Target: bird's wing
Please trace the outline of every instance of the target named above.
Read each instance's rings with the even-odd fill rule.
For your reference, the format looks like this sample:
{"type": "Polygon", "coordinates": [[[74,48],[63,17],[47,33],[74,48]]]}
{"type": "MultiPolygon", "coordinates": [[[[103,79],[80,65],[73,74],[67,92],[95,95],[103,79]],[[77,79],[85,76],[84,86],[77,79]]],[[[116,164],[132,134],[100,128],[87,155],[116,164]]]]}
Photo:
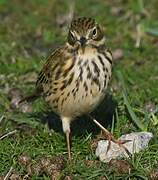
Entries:
{"type": "Polygon", "coordinates": [[[35,100],[41,96],[42,96],[44,92],[43,90],[43,86],[47,85],[47,83],[49,83],[55,77],[56,73],[56,69],[62,69],[60,68],[64,63],[65,51],[65,47],[61,47],[52,52],[52,54],[47,58],[46,62],[43,67],[41,71],[38,76],[36,83],[36,88],[34,92],[30,95],[23,98],[19,103],[21,103],[25,101],[30,102],[34,101],[35,100]]]}
{"type": "Polygon", "coordinates": [[[43,86],[47,84],[48,83],[53,80],[54,76],[56,75],[57,69],[62,69],[60,68],[64,63],[65,48],[64,47],[56,49],[53,53],[52,51],[52,53],[47,59],[47,60],[38,76],[36,83],[36,89],[42,91],[43,91],[43,86]]]}

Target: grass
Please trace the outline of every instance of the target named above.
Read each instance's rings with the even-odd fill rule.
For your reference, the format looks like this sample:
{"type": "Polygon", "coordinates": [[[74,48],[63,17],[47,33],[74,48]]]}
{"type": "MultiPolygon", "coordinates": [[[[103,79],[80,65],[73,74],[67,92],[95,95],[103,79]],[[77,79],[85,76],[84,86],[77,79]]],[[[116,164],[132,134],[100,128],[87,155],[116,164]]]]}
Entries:
{"type": "MultiPolygon", "coordinates": [[[[121,0],[117,1],[90,0],[82,1],[76,0],[75,7],[75,16],[88,16],[95,17],[97,21],[103,25],[107,39],[107,44],[113,50],[120,48],[123,52],[123,58],[114,62],[113,73],[113,78],[108,92],[113,103],[117,104],[114,110],[113,123],[111,114],[110,117],[102,115],[102,120],[111,119],[107,124],[107,128],[113,132],[116,137],[126,133],[146,130],[151,132],[155,135],[148,148],[144,151],[137,154],[128,161],[134,167],[131,173],[121,174],[109,167],[109,165],[104,163],[95,163],[96,158],[95,153],[91,148],[91,142],[99,132],[95,125],[90,124],[92,130],[88,130],[89,124],[85,125],[81,119],[80,125],[88,127],[81,133],[77,125],[72,126],[72,147],[73,161],[70,165],[68,162],[60,175],[61,179],[66,175],[73,176],[74,179],[98,179],[104,176],[108,179],[147,179],[158,164],[158,82],[157,84],[158,74],[157,60],[158,54],[157,47],[158,43],[157,0],[152,0],[149,2],[144,0],[126,1],[121,0]],[[139,48],[135,47],[138,25],[140,28],[141,42],[139,48]],[[154,109],[152,112],[146,110],[145,105],[148,101],[154,109]],[[95,162],[90,165],[85,163],[86,159],[95,162]],[[118,70],[123,78],[118,77],[118,70]]],[[[24,113],[17,109],[10,107],[10,90],[14,88],[19,89],[22,94],[27,94],[31,93],[34,87],[34,83],[29,81],[27,74],[33,72],[38,73],[48,53],[55,47],[66,42],[67,26],[60,27],[56,17],[62,20],[69,11],[69,7],[72,1],[42,0],[37,0],[33,1],[29,0],[25,1],[13,0],[12,2],[5,0],[1,0],[0,3],[0,117],[2,117],[0,123],[0,135],[11,131],[17,128],[21,129],[15,134],[0,141],[0,174],[5,175],[9,170],[11,166],[17,171],[25,175],[26,171],[18,162],[18,157],[22,154],[27,154],[35,161],[38,157],[45,156],[56,156],[60,154],[67,158],[65,142],[64,136],[61,130],[61,126],[60,122],[55,128],[55,132],[51,135],[45,127],[41,120],[53,119],[50,108],[44,103],[42,99],[37,101],[31,106],[33,110],[31,113],[24,113]],[[26,80],[21,79],[26,74],[26,80]]],[[[32,179],[49,179],[48,175],[44,174],[41,176],[33,176],[32,179]]],[[[107,104],[104,108],[111,112],[107,104]]]]}

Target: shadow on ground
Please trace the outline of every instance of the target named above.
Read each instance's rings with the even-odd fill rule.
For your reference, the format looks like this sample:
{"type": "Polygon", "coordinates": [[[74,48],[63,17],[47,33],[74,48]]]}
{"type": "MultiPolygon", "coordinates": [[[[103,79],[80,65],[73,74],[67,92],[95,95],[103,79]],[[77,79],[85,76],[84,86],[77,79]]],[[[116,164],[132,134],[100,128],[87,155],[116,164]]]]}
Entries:
{"type": "MultiPolygon", "coordinates": [[[[102,103],[91,113],[92,117],[93,117],[105,127],[106,127],[112,123],[112,119],[115,113],[115,109],[117,105],[117,103],[112,97],[112,95],[107,94],[102,103]]],[[[92,120],[92,119],[85,115],[82,116],[77,118],[76,119],[76,120],[71,123],[71,127],[72,135],[80,136],[86,134],[87,132],[89,133],[93,133],[93,135],[98,134],[100,131],[100,129],[96,126],[92,120]]],[[[63,133],[62,128],[62,124],[59,116],[52,112],[53,111],[49,111],[47,112],[42,112],[34,114],[32,115],[35,117],[36,117],[41,120],[42,123],[44,124],[48,123],[49,128],[52,129],[57,132],[63,133]]]]}

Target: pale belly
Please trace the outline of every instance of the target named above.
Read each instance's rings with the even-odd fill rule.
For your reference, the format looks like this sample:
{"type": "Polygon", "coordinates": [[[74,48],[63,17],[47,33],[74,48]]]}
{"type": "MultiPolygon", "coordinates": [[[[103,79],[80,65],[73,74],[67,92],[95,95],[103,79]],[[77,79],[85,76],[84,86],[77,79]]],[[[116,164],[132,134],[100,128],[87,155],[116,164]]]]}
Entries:
{"type": "MultiPolygon", "coordinates": [[[[105,94],[105,90],[99,90],[98,85],[97,87],[94,83],[92,86],[89,86],[89,90],[87,91],[85,91],[85,88],[81,85],[78,91],[73,93],[73,92],[66,98],[63,104],[63,105],[60,106],[59,110],[60,112],[58,113],[64,115],[62,116],[71,117],[76,117],[81,115],[84,114],[88,113],[94,110],[94,109],[100,102],[104,98],[105,94]]],[[[59,105],[60,103],[61,100],[59,100],[59,105]]]]}

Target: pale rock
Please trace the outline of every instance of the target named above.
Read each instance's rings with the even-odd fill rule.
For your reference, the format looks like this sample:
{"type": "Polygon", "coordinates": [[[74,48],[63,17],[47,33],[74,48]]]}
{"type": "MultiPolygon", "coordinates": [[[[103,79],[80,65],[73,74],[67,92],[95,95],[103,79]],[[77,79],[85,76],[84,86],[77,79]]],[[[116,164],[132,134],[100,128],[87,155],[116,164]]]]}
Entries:
{"type": "MultiPolygon", "coordinates": [[[[131,140],[122,145],[132,154],[130,155],[132,155],[141,151],[148,147],[148,144],[150,140],[153,136],[153,134],[149,132],[136,132],[134,133],[126,134],[121,136],[119,139],[120,140],[131,140]]],[[[108,162],[112,159],[127,157],[128,159],[129,155],[125,150],[123,147],[121,147],[117,144],[111,141],[110,147],[108,151],[107,150],[109,145],[109,141],[107,140],[100,140],[96,149],[96,156],[99,157],[100,160],[104,162],[108,162]]]]}

